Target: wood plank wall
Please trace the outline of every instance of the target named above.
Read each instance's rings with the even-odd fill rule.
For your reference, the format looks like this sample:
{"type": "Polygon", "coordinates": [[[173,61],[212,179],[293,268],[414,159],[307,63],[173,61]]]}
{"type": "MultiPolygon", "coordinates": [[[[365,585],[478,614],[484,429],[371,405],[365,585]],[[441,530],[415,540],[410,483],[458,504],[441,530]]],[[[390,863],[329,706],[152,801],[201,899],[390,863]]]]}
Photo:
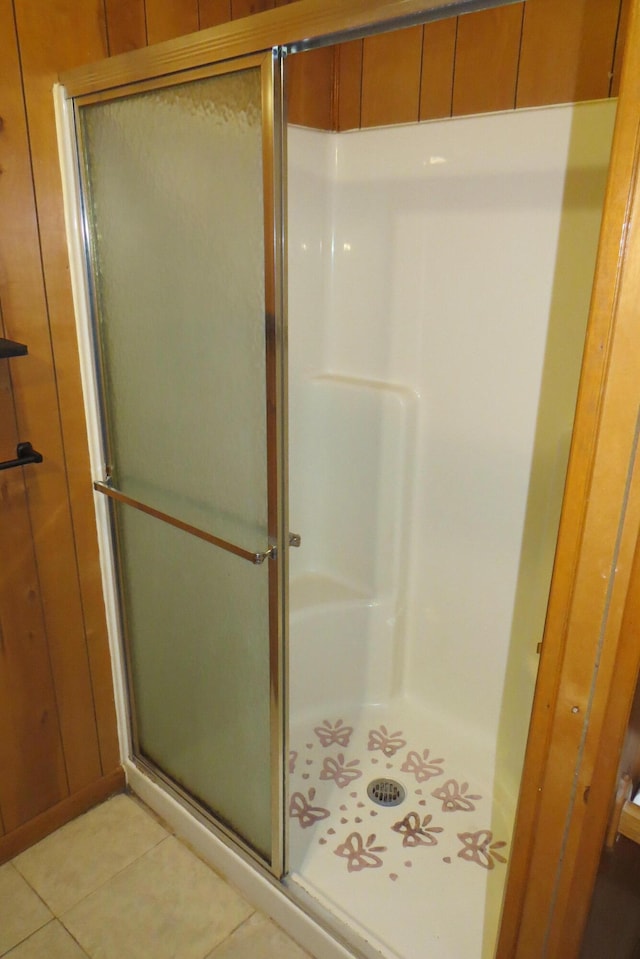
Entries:
{"type": "Polygon", "coordinates": [[[57,2],[50,4],[0,0],[0,74],[2,122],[0,132],[0,211],[0,301],[4,334],[29,346],[29,356],[1,361],[0,459],[13,458],[17,440],[28,440],[45,455],[43,464],[0,473],[1,604],[0,611],[0,814],[4,835],[0,840],[0,859],[4,859],[82,807],[121,785],[110,662],[108,653],[89,474],[87,448],[64,235],[51,88],[60,66],[105,54],[104,28],[88,3],[57,2]]]}
{"type": "MultiPolygon", "coordinates": [[[[6,336],[28,343],[29,357],[0,362],[0,459],[12,457],[17,439],[29,439],[46,457],[42,465],[0,474],[0,861],[121,784],[115,718],[67,256],[51,88],[60,71],[277,6],[291,0],[0,0],[0,211],[0,325],[6,336]]],[[[628,0],[529,0],[512,6],[299,55],[290,59],[290,120],[312,126],[341,129],[604,96],[616,93],[628,0]]]]}
{"type": "Polygon", "coordinates": [[[335,63],[334,99],[326,128],[342,130],[592,99],[616,96],[629,0],[529,0],[516,4],[341,45],[335,63]]]}

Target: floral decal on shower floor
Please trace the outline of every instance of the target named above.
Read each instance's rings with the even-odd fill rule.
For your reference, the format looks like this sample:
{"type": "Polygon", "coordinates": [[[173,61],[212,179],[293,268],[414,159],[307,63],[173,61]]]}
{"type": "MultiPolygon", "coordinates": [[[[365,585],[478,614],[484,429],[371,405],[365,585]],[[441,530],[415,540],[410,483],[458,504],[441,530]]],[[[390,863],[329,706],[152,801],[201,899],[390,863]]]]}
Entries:
{"type": "Polygon", "coordinates": [[[430,826],[432,815],[425,816],[421,821],[420,814],[415,812],[411,812],[400,821],[395,823],[391,828],[395,831],[403,835],[402,843],[404,847],[414,847],[418,845],[436,845],[438,841],[435,834],[443,832],[443,827],[437,826],[430,826]]]}
{"type": "Polygon", "coordinates": [[[487,871],[506,863],[506,842],[487,828],[491,815],[490,799],[483,804],[482,794],[466,779],[457,778],[438,749],[423,743],[410,743],[402,730],[381,724],[361,731],[341,718],[322,720],[298,740],[289,755],[291,839],[303,851],[311,845],[321,847],[349,875],[368,874],[374,870],[394,882],[415,865],[428,865],[431,871],[437,863],[450,868],[457,862],[487,871]],[[398,805],[378,805],[367,794],[368,783],[377,778],[400,782],[407,794],[398,805]]]}
{"type": "Polygon", "coordinates": [[[344,843],[340,844],[334,851],[336,855],[343,857],[347,860],[347,868],[349,872],[358,871],[367,868],[378,868],[383,865],[383,861],[376,853],[386,852],[386,847],[375,844],[376,838],[375,834],[371,834],[365,841],[358,832],[353,832],[347,838],[344,843]]]}

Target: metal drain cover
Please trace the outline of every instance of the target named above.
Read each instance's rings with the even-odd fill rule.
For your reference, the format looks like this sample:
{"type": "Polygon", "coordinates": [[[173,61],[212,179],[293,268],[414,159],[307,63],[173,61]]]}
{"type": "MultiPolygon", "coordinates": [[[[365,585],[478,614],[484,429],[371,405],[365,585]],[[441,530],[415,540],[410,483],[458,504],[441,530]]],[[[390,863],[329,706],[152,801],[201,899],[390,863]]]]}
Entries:
{"type": "Polygon", "coordinates": [[[368,797],[374,802],[381,806],[390,807],[397,806],[405,799],[406,793],[405,788],[398,782],[394,780],[386,778],[379,778],[370,782],[367,788],[368,797]]]}

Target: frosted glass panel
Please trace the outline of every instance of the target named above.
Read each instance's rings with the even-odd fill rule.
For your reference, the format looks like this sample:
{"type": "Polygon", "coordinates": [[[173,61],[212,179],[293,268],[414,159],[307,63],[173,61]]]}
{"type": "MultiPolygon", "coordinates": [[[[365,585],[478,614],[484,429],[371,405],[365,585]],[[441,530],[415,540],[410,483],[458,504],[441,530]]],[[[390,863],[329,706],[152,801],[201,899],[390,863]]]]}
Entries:
{"type": "Polygon", "coordinates": [[[128,628],[133,640],[130,652],[131,678],[135,701],[140,753],[151,760],[237,832],[269,861],[270,857],[270,760],[269,719],[268,564],[258,567],[131,508],[117,506],[128,628]]]}
{"type": "Polygon", "coordinates": [[[250,550],[265,549],[267,517],[265,411],[264,229],[260,71],[258,67],[81,108],[96,288],[115,486],[137,499],[250,550]]]}
{"type": "MultiPolygon", "coordinates": [[[[110,463],[114,487],[150,508],[255,554],[268,548],[268,527],[262,80],[260,66],[79,107],[87,212],[110,463]]],[[[272,862],[271,715],[268,561],[260,567],[128,505],[113,505],[119,537],[120,580],[133,701],[134,748],[268,861],[272,862]]]]}

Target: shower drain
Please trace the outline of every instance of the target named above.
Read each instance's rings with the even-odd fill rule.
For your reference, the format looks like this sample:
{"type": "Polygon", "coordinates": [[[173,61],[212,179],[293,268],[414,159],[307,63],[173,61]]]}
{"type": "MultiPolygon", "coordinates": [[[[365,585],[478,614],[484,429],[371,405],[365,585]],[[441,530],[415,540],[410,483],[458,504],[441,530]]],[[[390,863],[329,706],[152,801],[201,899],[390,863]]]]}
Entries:
{"type": "Polygon", "coordinates": [[[379,778],[370,782],[367,788],[367,793],[370,799],[379,805],[387,807],[397,806],[405,799],[406,793],[405,788],[398,782],[394,780],[385,778],[379,778]]]}

